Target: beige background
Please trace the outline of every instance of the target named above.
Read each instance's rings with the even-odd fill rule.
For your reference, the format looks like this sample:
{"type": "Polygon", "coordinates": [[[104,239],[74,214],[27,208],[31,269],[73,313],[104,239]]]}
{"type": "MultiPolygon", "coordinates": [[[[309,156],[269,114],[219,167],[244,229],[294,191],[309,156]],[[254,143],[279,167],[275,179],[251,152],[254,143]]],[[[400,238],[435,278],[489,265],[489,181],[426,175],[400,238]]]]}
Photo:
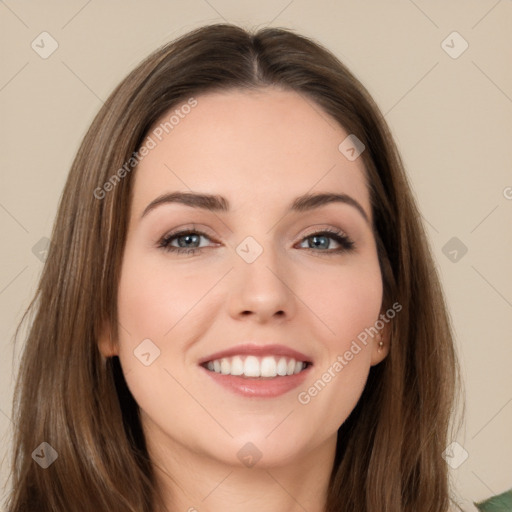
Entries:
{"type": "Polygon", "coordinates": [[[470,456],[452,473],[464,511],[475,511],[471,503],[512,487],[512,349],[510,327],[512,309],[511,230],[512,196],[512,71],[512,0],[447,1],[405,0],[356,2],[350,1],[260,0],[256,2],[228,0],[103,1],[95,0],[33,2],[9,0],[0,3],[0,97],[2,150],[0,154],[0,224],[2,231],[2,250],[0,262],[0,435],[3,464],[0,481],[5,482],[9,438],[13,372],[20,351],[12,345],[13,331],[34,291],[43,264],[31,250],[42,237],[49,237],[59,197],[72,159],[89,123],[114,86],[146,55],[161,44],[199,25],[225,20],[251,27],[268,25],[292,28],[321,42],[337,54],[365,84],[383,110],[401,149],[427,228],[446,291],[466,382],[467,406],[466,424],[456,439],[470,456]],[[30,45],[45,30],[58,42],[58,49],[45,60],[30,45]],[[454,248],[444,246],[454,236],[467,247],[467,253],[452,262],[446,254],[454,248]],[[464,53],[452,59],[463,47],[465,40],[469,45],[464,53]],[[464,39],[449,35],[456,30],[464,39]]]}

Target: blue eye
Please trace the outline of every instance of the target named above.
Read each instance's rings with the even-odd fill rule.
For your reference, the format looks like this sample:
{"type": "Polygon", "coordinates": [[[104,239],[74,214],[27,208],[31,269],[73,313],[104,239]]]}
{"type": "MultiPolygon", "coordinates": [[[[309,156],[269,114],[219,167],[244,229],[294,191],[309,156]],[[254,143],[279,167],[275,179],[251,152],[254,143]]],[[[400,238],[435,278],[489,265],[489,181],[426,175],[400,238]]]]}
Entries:
{"type": "Polygon", "coordinates": [[[323,250],[319,251],[314,252],[325,252],[328,254],[338,253],[351,251],[354,246],[354,242],[347,236],[340,231],[335,231],[325,230],[320,232],[309,235],[302,240],[305,241],[309,241],[307,249],[314,249],[319,248],[323,250]],[[330,243],[333,239],[341,247],[334,249],[329,249],[330,243]]]}
{"type": "Polygon", "coordinates": [[[167,251],[171,252],[193,254],[202,249],[198,245],[202,236],[209,239],[207,235],[201,232],[188,230],[190,231],[183,231],[165,236],[159,243],[159,247],[167,251]],[[177,246],[170,244],[175,241],[179,242],[177,246]]]}
{"type": "MultiPolygon", "coordinates": [[[[302,239],[301,244],[308,240],[308,247],[301,247],[316,252],[324,253],[329,255],[352,251],[354,247],[354,242],[341,231],[327,230],[310,234],[302,239]],[[340,246],[338,248],[330,249],[332,239],[340,246]]],[[[181,254],[194,254],[202,251],[205,247],[199,246],[202,237],[211,240],[209,236],[202,232],[194,230],[185,230],[176,233],[172,233],[163,237],[158,243],[158,247],[166,251],[181,254]],[[177,246],[173,244],[177,241],[177,246]]]]}

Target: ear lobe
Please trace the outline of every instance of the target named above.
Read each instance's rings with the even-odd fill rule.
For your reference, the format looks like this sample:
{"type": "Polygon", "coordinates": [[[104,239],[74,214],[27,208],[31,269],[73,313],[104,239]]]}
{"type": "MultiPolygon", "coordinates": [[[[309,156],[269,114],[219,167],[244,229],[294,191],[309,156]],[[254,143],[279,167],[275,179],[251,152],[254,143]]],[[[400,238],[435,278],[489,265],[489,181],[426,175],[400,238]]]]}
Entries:
{"type": "Polygon", "coordinates": [[[386,325],[377,335],[373,337],[373,341],[371,359],[371,366],[374,366],[380,363],[386,358],[389,353],[390,347],[390,339],[388,325],[386,325]]]}
{"type": "Polygon", "coordinates": [[[97,342],[98,348],[101,354],[106,358],[108,358],[117,355],[117,349],[116,344],[112,342],[111,335],[111,330],[109,322],[105,322],[103,326],[97,342]]]}

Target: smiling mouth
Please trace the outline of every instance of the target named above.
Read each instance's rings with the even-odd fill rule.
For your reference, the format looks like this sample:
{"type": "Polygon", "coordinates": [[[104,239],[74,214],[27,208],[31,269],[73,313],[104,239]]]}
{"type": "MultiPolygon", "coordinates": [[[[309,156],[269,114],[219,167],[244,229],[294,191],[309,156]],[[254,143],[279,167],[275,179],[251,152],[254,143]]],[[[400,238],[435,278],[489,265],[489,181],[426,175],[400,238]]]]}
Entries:
{"type": "Polygon", "coordinates": [[[298,361],[293,358],[281,356],[268,356],[260,357],[249,355],[247,356],[236,356],[223,358],[205,362],[200,365],[212,372],[223,375],[250,378],[270,379],[278,377],[285,377],[299,374],[313,364],[307,361],[298,361]]]}

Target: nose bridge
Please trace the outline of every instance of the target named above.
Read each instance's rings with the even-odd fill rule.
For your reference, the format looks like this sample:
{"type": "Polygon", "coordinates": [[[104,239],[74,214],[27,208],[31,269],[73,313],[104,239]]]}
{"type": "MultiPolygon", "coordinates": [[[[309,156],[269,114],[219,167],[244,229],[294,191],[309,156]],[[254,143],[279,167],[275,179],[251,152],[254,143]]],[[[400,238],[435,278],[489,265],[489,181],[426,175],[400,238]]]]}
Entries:
{"type": "Polygon", "coordinates": [[[285,254],[281,247],[276,243],[272,235],[260,236],[258,241],[255,237],[248,236],[237,245],[233,273],[234,280],[229,307],[232,316],[246,315],[251,312],[262,320],[267,319],[276,314],[283,315],[293,315],[293,294],[288,283],[290,276],[290,270],[286,269],[285,254]]]}

